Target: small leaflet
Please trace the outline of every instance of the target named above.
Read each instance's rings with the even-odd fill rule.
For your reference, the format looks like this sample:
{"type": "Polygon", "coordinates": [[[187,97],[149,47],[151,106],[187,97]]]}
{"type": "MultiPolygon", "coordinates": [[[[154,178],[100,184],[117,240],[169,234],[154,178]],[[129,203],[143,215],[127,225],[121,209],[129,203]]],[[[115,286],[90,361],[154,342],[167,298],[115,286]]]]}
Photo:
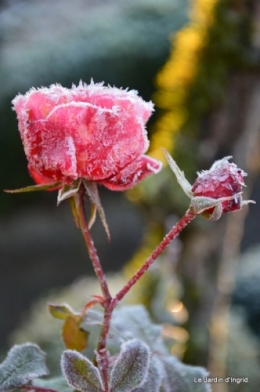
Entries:
{"type": "Polygon", "coordinates": [[[135,388],[139,386],[145,381],[147,374],[149,363],[150,351],[147,345],[136,339],[128,341],[122,345],[121,351],[116,361],[111,373],[111,383],[110,388],[111,392],[130,392],[135,388]]]}
{"type": "Polygon", "coordinates": [[[84,392],[98,392],[102,391],[103,387],[101,377],[99,372],[97,368],[93,364],[90,360],[81,354],[75,351],[67,350],[63,352],[61,360],[61,368],[63,373],[66,378],[69,385],[79,391],[84,392]]]}

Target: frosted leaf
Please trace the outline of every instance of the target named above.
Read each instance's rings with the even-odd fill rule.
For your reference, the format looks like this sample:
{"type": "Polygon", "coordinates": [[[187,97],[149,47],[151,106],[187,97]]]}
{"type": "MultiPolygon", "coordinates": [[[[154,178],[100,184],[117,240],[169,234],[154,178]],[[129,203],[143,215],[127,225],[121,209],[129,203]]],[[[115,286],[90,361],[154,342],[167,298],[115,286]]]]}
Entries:
{"type": "Polygon", "coordinates": [[[150,351],[147,345],[140,341],[136,339],[127,342],[122,345],[121,351],[116,361],[111,373],[111,384],[110,386],[111,392],[130,392],[135,388],[143,383],[147,375],[149,360],[150,351]]]}
{"type": "Polygon", "coordinates": [[[49,373],[45,363],[45,353],[36,345],[29,343],[25,343],[27,344],[16,345],[12,347],[8,354],[6,359],[0,365],[0,392],[5,392],[22,386],[26,384],[35,378],[45,375],[49,373]]]}
{"type": "Polygon", "coordinates": [[[152,357],[149,364],[148,373],[146,380],[143,385],[133,390],[133,392],[159,392],[160,387],[162,380],[162,375],[163,375],[161,370],[160,361],[154,357],[152,357]]]}
{"type": "Polygon", "coordinates": [[[98,370],[91,361],[81,354],[76,351],[68,350],[63,352],[61,360],[61,368],[63,373],[67,380],[69,385],[74,388],[82,392],[100,392],[103,388],[101,379],[100,374],[98,370]]]}
{"type": "Polygon", "coordinates": [[[84,329],[91,325],[102,325],[103,321],[103,316],[101,312],[96,311],[92,309],[89,309],[84,315],[81,322],[80,327],[84,329]]]}
{"type": "Polygon", "coordinates": [[[167,352],[164,344],[162,340],[161,333],[162,327],[158,325],[151,322],[149,315],[147,311],[144,306],[140,305],[134,305],[130,306],[123,306],[115,309],[112,319],[112,326],[118,330],[118,338],[126,340],[137,338],[144,342],[148,345],[152,352],[166,353],[167,352]]]}
{"type": "Polygon", "coordinates": [[[205,382],[208,372],[204,368],[186,365],[182,363],[176,358],[172,356],[167,356],[159,358],[163,366],[164,375],[163,378],[161,392],[211,392],[211,387],[209,383],[205,382]],[[199,377],[203,382],[198,382],[199,377]]]}
{"type": "Polygon", "coordinates": [[[37,379],[33,380],[32,385],[38,387],[54,390],[58,392],[72,392],[75,390],[68,386],[66,379],[62,377],[54,377],[56,378],[46,379],[48,380],[42,379],[37,379]]]}

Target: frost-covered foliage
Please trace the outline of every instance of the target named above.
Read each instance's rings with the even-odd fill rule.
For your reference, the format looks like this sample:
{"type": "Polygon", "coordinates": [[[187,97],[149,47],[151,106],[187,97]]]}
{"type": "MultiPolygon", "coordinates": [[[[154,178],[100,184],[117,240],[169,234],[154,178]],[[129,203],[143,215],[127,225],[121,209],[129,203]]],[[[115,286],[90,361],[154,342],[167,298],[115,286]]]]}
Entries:
{"type": "Polygon", "coordinates": [[[103,387],[101,377],[98,369],[94,366],[92,362],[82,355],[76,351],[66,350],[62,356],[61,363],[61,367],[64,375],[68,381],[69,385],[80,391],[97,392],[104,388],[103,387]]]}
{"type": "Polygon", "coordinates": [[[4,361],[0,366],[0,392],[7,392],[24,385],[28,383],[35,378],[46,375],[49,373],[45,363],[45,354],[34,344],[28,344],[17,345],[13,346],[9,352],[6,359],[4,361]]]}
{"type": "MultiPolygon", "coordinates": [[[[124,306],[116,309],[111,325],[108,346],[111,353],[110,360],[110,372],[109,391],[114,392],[160,392],[205,392],[211,391],[210,385],[205,382],[195,384],[194,379],[199,378],[205,379],[208,374],[206,370],[202,368],[189,366],[181,363],[177,358],[169,354],[163,342],[161,334],[161,327],[152,323],[146,310],[141,306],[124,306]]],[[[74,350],[65,350],[62,356],[61,365],[63,373],[70,386],[82,392],[96,392],[105,390],[101,378],[102,367],[98,369],[87,356],[88,350],[81,354],[74,350]]],[[[80,328],[91,330],[91,326],[97,329],[102,319],[102,313],[92,310],[87,312],[80,328]]],[[[63,392],[64,379],[60,377],[47,380],[34,380],[32,385],[63,392]]],[[[64,391],[70,391],[67,386],[64,391]]],[[[26,378],[26,384],[30,380],[26,378]]]]}
{"type": "Polygon", "coordinates": [[[112,369],[111,374],[111,382],[110,387],[112,391],[117,392],[130,391],[142,384],[147,377],[149,363],[150,351],[147,345],[141,342],[140,340],[135,339],[128,341],[122,345],[120,353],[112,369]]]}

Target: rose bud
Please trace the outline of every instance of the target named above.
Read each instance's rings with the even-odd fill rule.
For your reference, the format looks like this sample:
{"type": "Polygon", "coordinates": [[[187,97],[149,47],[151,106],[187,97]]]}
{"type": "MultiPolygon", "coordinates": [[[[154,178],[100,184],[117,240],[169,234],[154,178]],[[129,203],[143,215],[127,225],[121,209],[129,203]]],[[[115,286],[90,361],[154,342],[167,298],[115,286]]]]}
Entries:
{"type": "Polygon", "coordinates": [[[13,101],[14,110],[17,114],[20,133],[28,161],[28,168],[31,175],[37,184],[48,184],[59,183],[71,186],[75,180],[83,179],[100,183],[110,189],[121,191],[132,187],[144,178],[159,171],[161,167],[161,163],[145,155],[149,145],[145,125],[153,110],[153,104],[142,100],[135,91],[126,91],[113,87],[105,87],[101,84],[94,84],[92,81],[90,85],[80,83],[78,87],[74,86],[70,90],[59,85],[53,85],[48,88],[32,89],[24,95],[17,95],[13,101]]]}
{"type": "Polygon", "coordinates": [[[198,173],[198,177],[192,187],[184,175],[167,151],[163,150],[166,156],[167,160],[179,183],[186,194],[191,200],[191,206],[196,214],[202,214],[203,217],[210,220],[218,220],[223,213],[235,211],[241,209],[243,205],[255,202],[250,200],[242,201],[242,187],[244,185],[243,177],[247,175],[244,171],[238,168],[237,165],[228,161],[231,157],[226,157],[215,162],[210,169],[198,173]]]}
{"type": "MultiPolygon", "coordinates": [[[[238,168],[237,165],[228,161],[231,157],[227,157],[215,162],[210,169],[198,173],[198,177],[191,189],[194,196],[203,196],[216,199],[233,196],[233,198],[222,202],[222,213],[230,212],[242,209],[242,188],[245,184],[244,183],[243,177],[247,175],[244,171],[238,168]]],[[[211,213],[214,211],[206,210],[204,212],[211,213]]]]}

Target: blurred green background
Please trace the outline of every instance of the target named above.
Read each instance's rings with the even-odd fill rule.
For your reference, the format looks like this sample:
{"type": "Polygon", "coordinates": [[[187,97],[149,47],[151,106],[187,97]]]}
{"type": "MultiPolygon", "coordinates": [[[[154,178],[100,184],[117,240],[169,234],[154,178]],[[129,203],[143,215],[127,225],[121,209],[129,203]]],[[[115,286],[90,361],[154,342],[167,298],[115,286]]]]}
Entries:
{"type": "MultiPolygon", "coordinates": [[[[245,197],[260,201],[260,94],[259,73],[260,67],[259,6],[256,0],[195,0],[190,3],[183,0],[94,0],[19,0],[0,1],[0,79],[1,164],[0,169],[2,189],[13,189],[32,184],[26,168],[26,161],[18,131],[15,113],[11,109],[11,101],[18,92],[25,93],[29,88],[59,83],[67,87],[82,80],[88,83],[92,78],[97,82],[138,90],[145,100],[153,99],[157,106],[148,127],[151,143],[151,154],[159,159],[164,159],[158,147],[165,147],[170,151],[191,182],[195,179],[197,170],[206,169],[216,160],[232,154],[236,163],[249,173],[245,197]]],[[[237,358],[241,356],[240,364],[248,358],[252,359],[251,371],[259,366],[260,309],[259,304],[260,254],[257,246],[260,241],[260,213],[259,204],[235,214],[229,214],[217,222],[208,222],[198,218],[183,233],[133,294],[131,302],[144,302],[155,320],[180,329],[171,330],[175,341],[176,353],[189,363],[208,366],[215,375],[227,372],[233,377],[247,376],[246,370],[236,364],[237,358]],[[166,310],[172,308],[172,304],[184,306],[186,317],[170,317],[166,310]],[[228,328],[237,331],[233,341],[228,340],[228,328]],[[247,350],[238,343],[245,339],[247,350]],[[228,346],[228,361],[223,357],[228,346]],[[242,261],[237,262],[242,250],[242,261]]],[[[56,193],[11,195],[1,192],[0,197],[0,234],[1,238],[0,259],[0,349],[4,350],[10,343],[8,336],[27,316],[31,304],[50,289],[67,285],[80,276],[92,273],[80,232],[76,230],[67,202],[56,208],[56,193]]],[[[100,223],[95,223],[93,235],[106,271],[116,272],[128,261],[124,276],[131,274],[174,222],[187,209],[188,201],[182,195],[170,171],[166,169],[126,195],[100,190],[113,241],[108,245],[100,223]]],[[[256,384],[235,386],[229,386],[231,391],[249,391],[258,383],[257,370],[250,376],[256,379],[256,384]]]]}

